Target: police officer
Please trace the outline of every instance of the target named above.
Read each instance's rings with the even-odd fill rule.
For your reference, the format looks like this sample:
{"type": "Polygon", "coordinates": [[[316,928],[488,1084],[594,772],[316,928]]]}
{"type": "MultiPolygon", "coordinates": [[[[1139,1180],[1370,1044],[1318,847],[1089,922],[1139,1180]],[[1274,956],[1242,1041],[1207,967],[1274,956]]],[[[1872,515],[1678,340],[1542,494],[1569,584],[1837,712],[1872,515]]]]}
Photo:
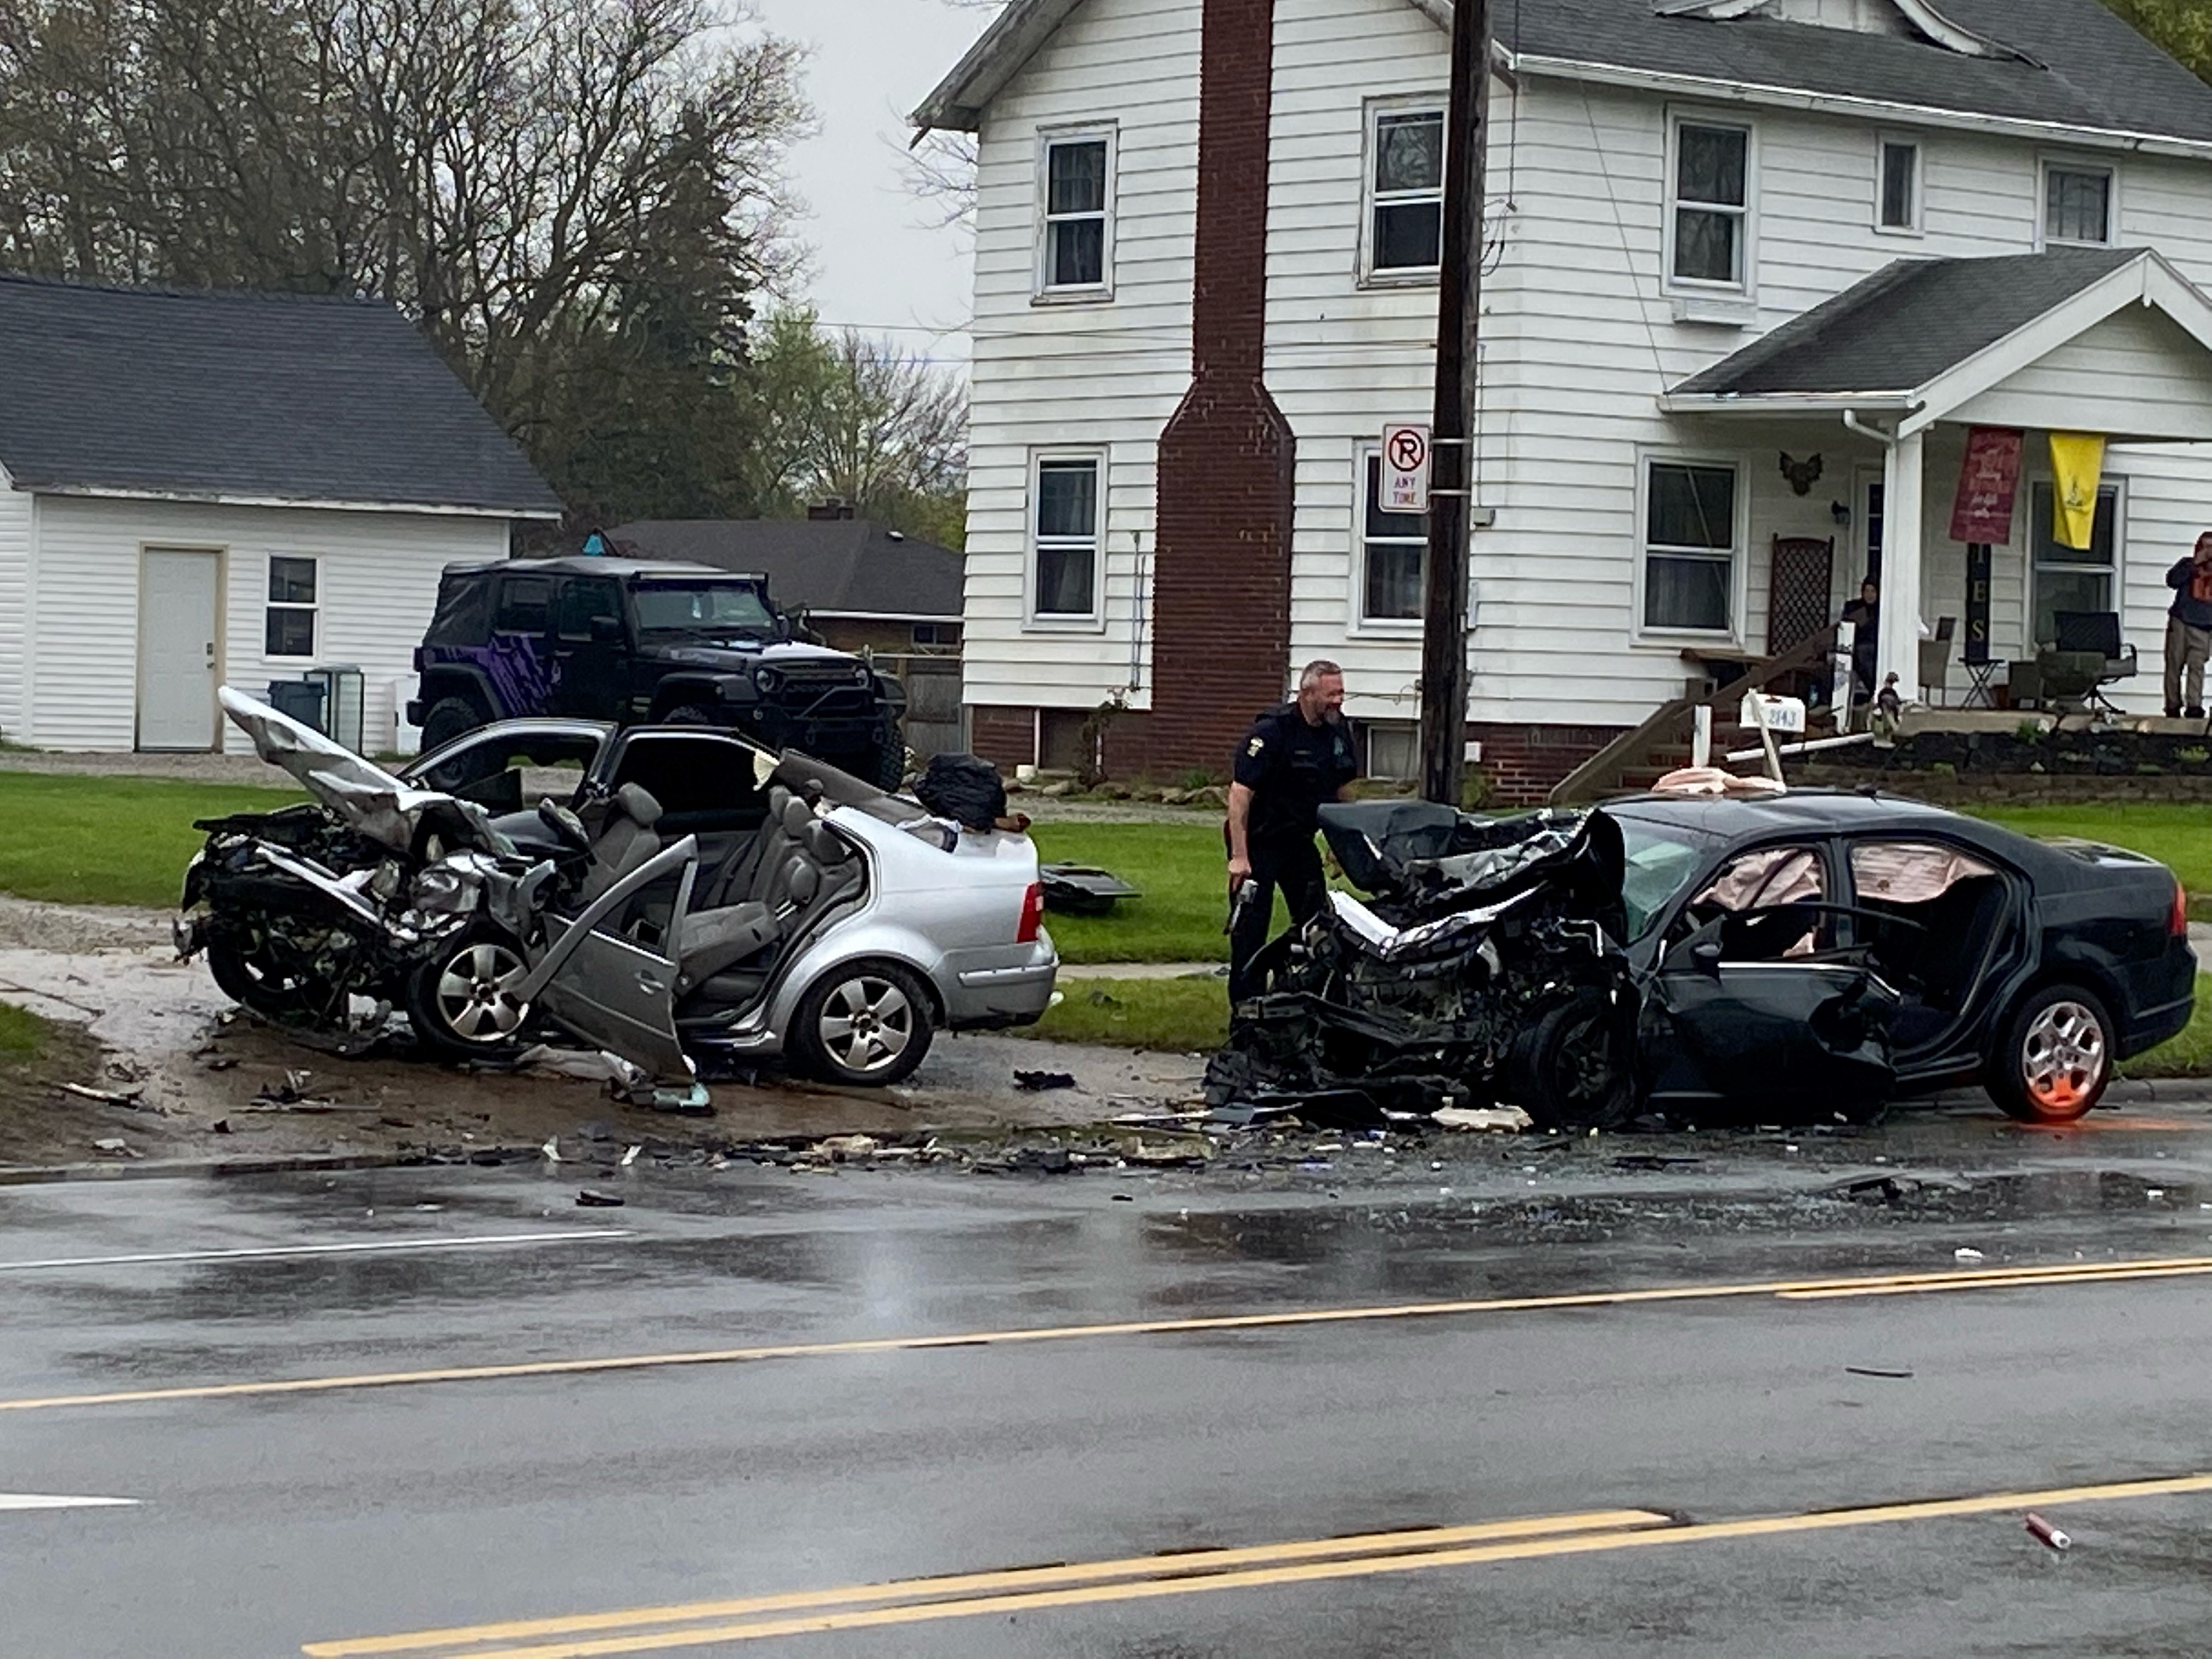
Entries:
{"type": "Polygon", "coordinates": [[[1248,883],[1253,885],[1233,907],[1229,994],[1232,1006],[1257,993],[1249,966],[1268,936],[1276,889],[1282,890],[1294,927],[1317,914],[1324,902],[1324,878],[1315,841],[1319,805],[1341,798],[1358,772],[1353,730],[1341,712],[1345,692],[1341,669],[1331,660],[1315,660],[1300,672],[1297,699],[1263,713],[1252,725],[1234,757],[1226,830],[1229,891],[1234,902],[1248,883]]]}

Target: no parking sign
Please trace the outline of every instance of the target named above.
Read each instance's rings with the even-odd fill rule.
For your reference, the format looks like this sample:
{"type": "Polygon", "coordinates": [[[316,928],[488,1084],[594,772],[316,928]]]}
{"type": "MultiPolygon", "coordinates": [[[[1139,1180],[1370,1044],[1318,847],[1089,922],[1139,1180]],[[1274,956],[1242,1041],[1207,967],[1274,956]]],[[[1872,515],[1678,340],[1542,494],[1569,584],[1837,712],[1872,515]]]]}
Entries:
{"type": "Polygon", "coordinates": [[[1380,511],[1395,514],[1425,514],[1429,508],[1431,450],[1431,428],[1425,424],[1394,424],[1384,427],[1382,440],[1380,511]]]}

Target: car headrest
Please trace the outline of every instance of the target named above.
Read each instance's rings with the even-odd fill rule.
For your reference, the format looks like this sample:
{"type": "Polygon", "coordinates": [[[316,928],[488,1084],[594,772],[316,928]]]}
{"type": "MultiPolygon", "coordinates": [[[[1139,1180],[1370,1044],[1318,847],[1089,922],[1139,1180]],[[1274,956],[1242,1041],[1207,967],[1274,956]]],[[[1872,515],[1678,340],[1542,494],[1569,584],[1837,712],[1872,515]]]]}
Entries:
{"type": "Polygon", "coordinates": [[[794,798],[787,798],[780,814],[780,823],[785,834],[794,839],[803,839],[808,830],[816,822],[811,811],[805,801],[794,798]]]}
{"type": "Polygon", "coordinates": [[[794,903],[803,905],[811,902],[819,891],[821,873],[816,864],[802,859],[793,859],[787,869],[784,885],[790,900],[794,903]]]}
{"type": "Polygon", "coordinates": [[[771,784],[767,793],[768,817],[769,821],[779,827],[782,825],[786,811],[793,798],[791,791],[782,784],[771,784]]]}
{"type": "Polygon", "coordinates": [[[613,799],[622,813],[641,828],[651,829],[662,815],[662,808],[655,798],[639,784],[625,783],[616,791],[613,799]]]}
{"type": "Polygon", "coordinates": [[[802,846],[819,864],[827,865],[841,862],[849,856],[849,849],[846,842],[823,822],[817,819],[808,824],[800,838],[802,846]]]}

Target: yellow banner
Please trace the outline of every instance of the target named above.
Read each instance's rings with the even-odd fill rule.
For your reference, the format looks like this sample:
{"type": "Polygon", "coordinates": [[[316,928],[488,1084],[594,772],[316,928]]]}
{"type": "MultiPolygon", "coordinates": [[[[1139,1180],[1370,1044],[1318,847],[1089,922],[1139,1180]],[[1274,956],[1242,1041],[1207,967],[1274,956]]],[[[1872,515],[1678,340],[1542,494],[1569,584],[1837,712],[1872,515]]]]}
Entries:
{"type": "Polygon", "coordinates": [[[2061,546],[2086,550],[2091,547],[2106,439],[2102,434],[2052,432],[2048,435],[2053,471],[2053,538],[2061,546]]]}

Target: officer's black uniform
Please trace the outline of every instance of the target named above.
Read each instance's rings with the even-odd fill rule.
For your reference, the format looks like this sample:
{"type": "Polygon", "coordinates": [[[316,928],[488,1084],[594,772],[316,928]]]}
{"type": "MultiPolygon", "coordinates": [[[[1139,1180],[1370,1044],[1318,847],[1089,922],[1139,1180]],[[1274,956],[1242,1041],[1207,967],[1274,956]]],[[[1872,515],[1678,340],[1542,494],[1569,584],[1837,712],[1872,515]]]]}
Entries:
{"type": "Polygon", "coordinates": [[[1230,1000],[1234,1004],[1259,991],[1248,977],[1249,963],[1267,939],[1277,887],[1281,888],[1294,927],[1318,912],[1325,902],[1324,876],[1315,841],[1318,808],[1358,775],[1357,749],[1350,720],[1309,724],[1296,701],[1267,711],[1253,723],[1234,757],[1232,776],[1253,792],[1246,834],[1253,890],[1238,909],[1231,939],[1230,1000]]]}

